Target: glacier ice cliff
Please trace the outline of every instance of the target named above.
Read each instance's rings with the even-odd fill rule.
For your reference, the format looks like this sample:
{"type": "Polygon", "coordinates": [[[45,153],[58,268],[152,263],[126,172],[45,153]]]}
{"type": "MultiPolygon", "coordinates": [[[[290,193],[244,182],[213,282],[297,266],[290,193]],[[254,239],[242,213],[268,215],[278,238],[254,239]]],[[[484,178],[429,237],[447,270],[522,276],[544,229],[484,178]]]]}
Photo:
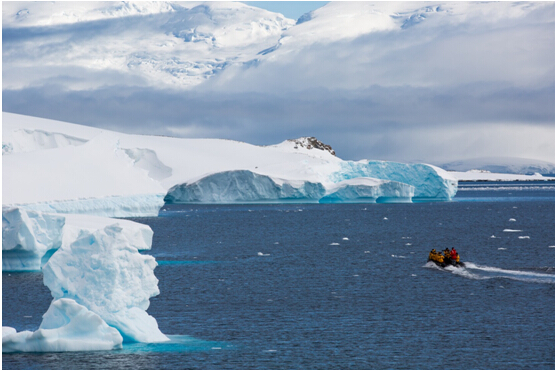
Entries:
{"type": "Polygon", "coordinates": [[[282,203],[286,202],[307,203],[340,203],[411,202],[415,190],[414,186],[400,182],[364,177],[359,177],[325,185],[321,183],[305,181],[296,181],[274,178],[247,170],[236,170],[211,174],[191,182],[175,186],[170,189],[165,199],[166,203],[232,203],[269,202],[282,203]]]}
{"type": "Polygon", "coordinates": [[[198,180],[172,187],[164,200],[168,203],[237,203],[260,202],[285,202],[289,201],[300,202],[315,202],[325,194],[325,188],[320,184],[307,181],[288,181],[281,179],[274,179],[266,175],[259,174],[246,170],[236,170],[216,173],[203,177],[198,180]]]}
{"type": "Polygon", "coordinates": [[[157,216],[160,209],[164,203],[164,194],[160,193],[158,194],[152,194],[121,196],[109,196],[97,198],[77,199],[58,201],[41,202],[25,204],[19,204],[13,205],[19,208],[27,210],[48,213],[78,214],[119,218],[143,216],[157,216]]]}
{"type": "Polygon", "coordinates": [[[411,202],[414,192],[414,187],[404,183],[364,177],[356,177],[358,178],[349,179],[339,182],[329,187],[328,192],[319,202],[322,203],[347,203],[351,202],[356,203],[390,203],[411,202]]]}
{"type": "Polygon", "coordinates": [[[52,302],[47,312],[43,316],[43,320],[38,330],[34,332],[28,331],[17,332],[13,327],[2,327],[2,353],[19,352],[53,352],[110,350],[122,348],[123,338],[115,328],[109,326],[100,317],[83,306],[70,299],[60,299],[52,302]]]}
{"type": "Polygon", "coordinates": [[[84,306],[101,317],[109,325],[119,330],[125,341],[146,342],[160,342],[169,340],[158,328],[156,320],[147,313],[150,297],[159,295],[158,281],[154,274],[154,268],[158,265],[152,256],[140,254],[138,250],[129,244],[119,225],[110,225],[92,232],[82,232],[76,240],[68,246],[64,246],[54,253],[47,263],[43,266],[44,282],[51,291],[54,299],[69,298],[84,306]]]}
{"type": "Polygon", "coordinates": [[[371,161],[363,160],[358,162],[348,161],[342,161],[340,170],[330,175],[330,179],[335,182],[361,177],[371,177],[381,179],[394,181],[408,184],[414,187],[414,194],[413,201],[451,200],[457,192],[458,182],[454,177],[442,169],[429,164],[409,164],[385,161],[371,161]]]}

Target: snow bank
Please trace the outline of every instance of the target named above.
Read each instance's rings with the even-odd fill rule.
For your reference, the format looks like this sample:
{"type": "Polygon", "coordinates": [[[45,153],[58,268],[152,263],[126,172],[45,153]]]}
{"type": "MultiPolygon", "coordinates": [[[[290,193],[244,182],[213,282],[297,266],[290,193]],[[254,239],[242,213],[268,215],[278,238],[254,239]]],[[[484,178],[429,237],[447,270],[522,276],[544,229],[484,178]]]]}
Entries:
{"type": "Polygon", "coordinates": [[[122,348],[123,338],[115,328],[109,326],[100,317],[83,306],[70,299],[60,299],[52,302],[48,310],[43,316],[43,320],[38,330],[34,332],[28,331],[17,332],[11,327],[2,327],[2,353],[17,352],[53,352],[110,350],[122,348]]]}
{"type": "Polygon", "coordinates": [[[322,203],[355,202],[373,203],[410,202],[414,194],[414,187],[407,184],[393,181],[388,181],[371,178],[360,177],[342,181],[334,185],[328,189],[328,194],[319,201],[322,203]]]}
{"type": "Polygon", "coordinates": [[[341,162],[341,170],[330,175],[330,179],[335,182],[361,177],[369,177],[399,182],[408,184],[414,187],[414,195],[413,200],[451,200],[457,192],[458,180],[445,171],[432,165],[424,164],[408,164],[384,161],[371,161],[363,160],[358,162],[347,161],[341,162]]]}
{"type": "Polygon", "coordinates": [[[121,228],[121,236],[128,245],[139,250],[147,250],[151,248],[153,233],[149,226],[127,220],[116,220],[109,218],[81,215],[73,215],[51,214],[15,208],[3,208],[2,217],[2,271],[25,271],[40,270],[54,252],[60,248],[71,244],[83,233],[90,233],[114,224],[121,228]]]}
{"type": "Polygon", "coordinates": [[[156,320],[146,313],[150,303],[149,298],[159,294],[158,281],[154,274],[154,268],[158,265],[153,257],[140,254],[135,247],[130,246],[119,225],[111,225],[88,234],[84,230],[75,242],[58,250],[43,267],[44,283],[51,291],[54,299],[69,298],[84,306],[101,317],[109,325],[118,329],[125,340],[141,342],[160,342],[169,339],[159,331],[156,320]]]}

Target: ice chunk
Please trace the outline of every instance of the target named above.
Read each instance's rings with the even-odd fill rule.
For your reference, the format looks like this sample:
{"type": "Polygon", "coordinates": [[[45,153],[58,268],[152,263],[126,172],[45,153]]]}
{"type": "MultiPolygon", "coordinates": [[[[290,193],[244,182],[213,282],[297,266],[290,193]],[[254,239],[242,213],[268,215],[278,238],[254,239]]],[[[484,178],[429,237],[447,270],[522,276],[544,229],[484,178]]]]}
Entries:
{"type": "Polygon", "coordinates": [[[65,222],[64,216],[46,214],[30,211],[21,210],[16,208],[2,208],[2,271],[21,271],[40,270],[42,257],[50,250],[59,248],[62,243],[62,232],[65,222]]]}
{"type": "Polygon", "coordinates": [[[3,208],[2,259],[2,271],[19,271],[40,270],[41,266],[45,264],[53,253],[62,246],[68,246],[78,238],[82,232],[90,233],[115,223],[122,228],[121,237],[125,239],[129,245],[139,250],[147,250],[151,248],[153,233],[149,226],[127,220],[117,220],[109,218],[81,215],[68,215],[43,213],[15,208],[3,208]]]}
{"type": "Polygon", "coordinates": [[[114,224],[93,232],[83,231],[75,242],[58,250],[43,267],[44,283],[51,291],[54,299],[70,298],[97,314],[109,325],[119,329],[125,341],[158,342],[169,340],[158,328],[157,321],[146,313],[150,303],[149,298],[159,294],[158,281],[154,274],[154,268],[158,265],[153,257],[140,254],[136,248],[130,245],[122,233],[122,227],[114,224]]]}
{"type": "Polygon", "coordinates": [[[432,165],[422,164],[408,164],[384,161],[371,161],[363,160],[358,162],[348,161],[341,162],[341,170],[330,175],[330,180],[337,183],[344,180],[362,177],[368,177],[394,181],[408,184],[414,186],[414,195],[413,200],[449,200],[453,198],[457,191],[458,181],[444,170],[432,165]]]}
{"type": "Polygon", "coordinates": [[[328,194],[320,200],[321,203],[348,202],[366,202],[370,203],[383,202],[411,202],[411,199],[414,194],[414,187],[410,185],[398,182],[377,179],[365,177],[359,177],[352,179],[348,179],[335,184],[328,188],[328,194]]]}
{"type": "Polygon", "coordinates": [[[194,181],[172,187],[164,200],[169,203],[222,203],[245,202],[285,202],[289,201],[300,202],[316,202],[326,193],[323,184],[304,181],[295,181],[280,179],[276,179],[247,170],[235,170],[216,173],[206,176],[194,181]]]}
{"type": "Polygon", "coordinates": [[[115,328],[109,326],[100,317],[83,306],[70,299],[60,299],[52,302],[48,310],[43,316],[43,320],[38,330],[34,332],[24,331],[17,333],[15,329],[8,327],[2,327],[2,352],[51,352],[74,351],[87,351],[121,349],[123,338],[115,328]]]}

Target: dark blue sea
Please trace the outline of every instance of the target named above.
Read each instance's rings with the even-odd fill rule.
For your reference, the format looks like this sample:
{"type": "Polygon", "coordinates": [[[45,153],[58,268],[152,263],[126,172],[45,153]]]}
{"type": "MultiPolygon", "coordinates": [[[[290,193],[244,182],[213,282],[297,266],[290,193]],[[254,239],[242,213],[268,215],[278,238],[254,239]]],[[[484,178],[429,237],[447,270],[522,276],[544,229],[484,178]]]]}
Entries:
{"type": "MultiPolygon", "coordinates": [[[[173,340],[167,344],[127,344],[119,351],[2,355],[2,369],[555,369],[555,182],[461,183],[455,201],[405,204],[166,205],[158,217],[132,219],[150,225],[155,233],[152,250],[144,253],[154,255],[159,265],[155,270],[161,294],[152,299],[148,312],[157,319],[160,329],[173,340]],[[426,262],[429,250],[455,246],[467,268],[440,269],[426,262]]],[[[3,324],[20,330],[36,330],[52,299],[40,273],[2,273],[3,324]]]]}

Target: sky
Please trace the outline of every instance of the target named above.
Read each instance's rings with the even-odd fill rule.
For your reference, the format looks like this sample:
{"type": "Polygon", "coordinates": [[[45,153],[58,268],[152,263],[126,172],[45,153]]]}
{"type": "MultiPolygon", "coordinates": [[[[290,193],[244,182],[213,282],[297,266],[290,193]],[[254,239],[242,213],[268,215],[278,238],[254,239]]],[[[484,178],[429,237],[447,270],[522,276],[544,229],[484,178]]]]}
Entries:
{"type": "Polygon", "coordinates": [[[65,2],[60,4],[3,2],[2,110],[131,133],[200,138],[219,138],[237,140],[259,145],[268,145],[303,136],[314,136],[333,147],[339,157],[348,160],[371,159],[439,164],[478,157],[518,157],[555,162],[555,3],[404,3],[382,2],[330,3],[322,7],[323,2],[267,3],[265,9],[282,13],[290,20],[247,5],[210,3],[170,7],[160,3],[104,4],[100,10],[89,4],[65,2]],[[317,9],[296,26],[294,21],[309,9],[306,4],[317,9]]]}
{"type": "Polygon", "coordinates": [[[304,14],[321,7],[327,4],[329,1],[244,1],[243,3],[271,11],[283,14],[286,17],[296,20],[304,14]]]}

